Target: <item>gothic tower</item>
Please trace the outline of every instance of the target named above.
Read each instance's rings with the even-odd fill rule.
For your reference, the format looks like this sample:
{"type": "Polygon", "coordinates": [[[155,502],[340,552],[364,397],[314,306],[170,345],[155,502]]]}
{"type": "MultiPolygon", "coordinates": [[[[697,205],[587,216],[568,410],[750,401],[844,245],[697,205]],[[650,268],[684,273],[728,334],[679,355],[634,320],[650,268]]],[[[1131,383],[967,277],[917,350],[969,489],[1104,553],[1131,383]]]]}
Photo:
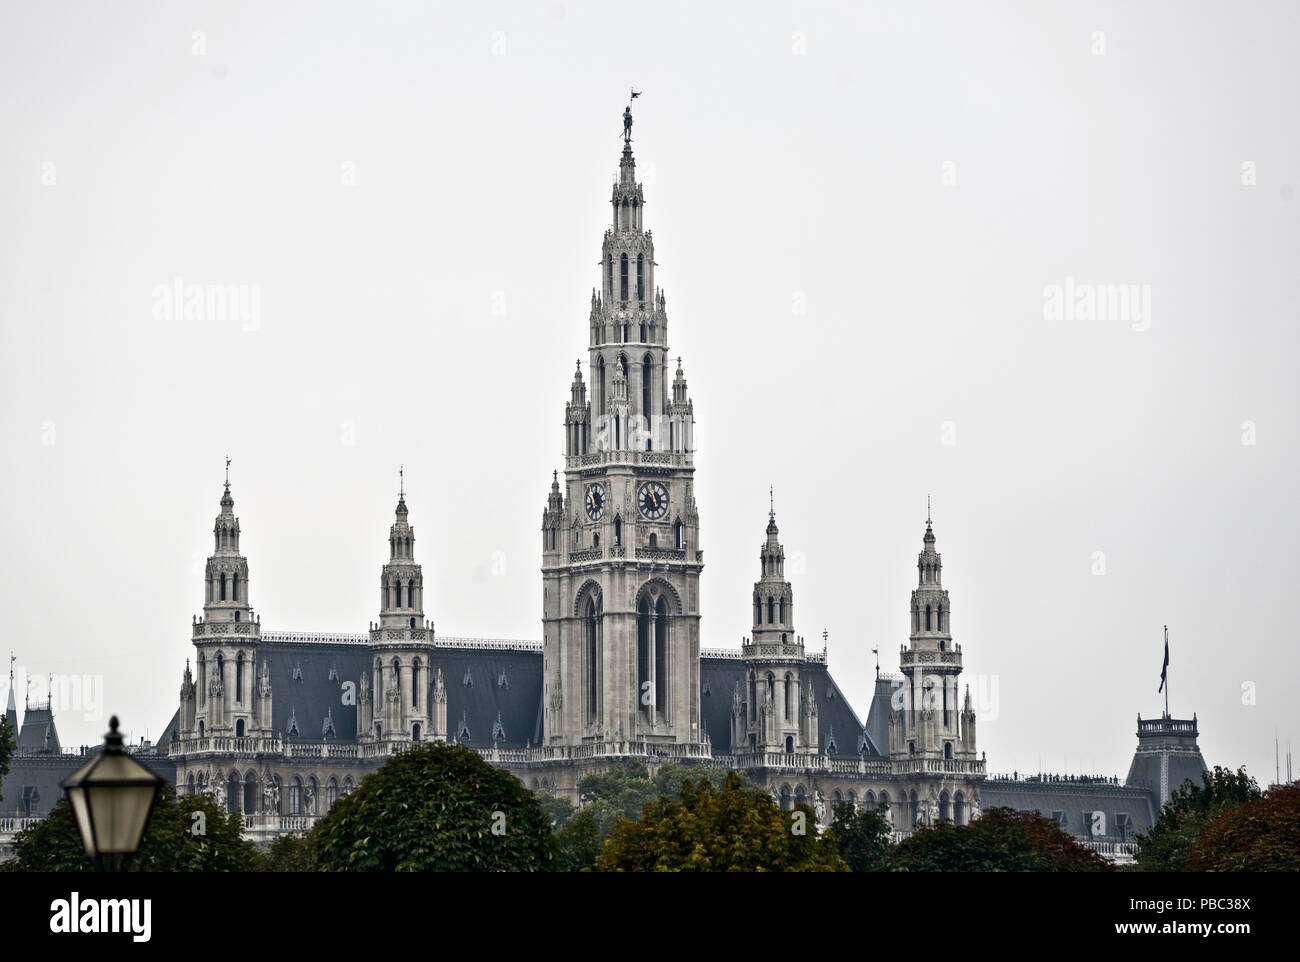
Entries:
{"type": "Polygon", "coordinates": [[[959,707],[958,681],[962,668],[961,647],[952,642],[949,595],[942,587],[942,563],[936,547],[929,511],[918,566],[918,587],[912,592],[910,611],[910,644],[899,651],[904,684],[894,695],[889,720],[889,747],[892,772],[905,778],[899,808],[902,829],[950,820],[960,825],[979,815],[980,789],[984,774],[984,761],[976,756],[975,717],[968,689],[959,707]]]}
{"type": "Polygon", "coordinates": [[[693,485],[693,410],[679,358],[673,380],[669,382],[666,299],[654,282],[655,261],[652,233],[643,227],[644,189],[637,181],[630,139],[631,112],[625,112],[625,142],[611,199],[613,221],[602,242],[599,290],[592,290],[589,319],[589,366],[585,383],[579,362],[565,411],[565,483],[554,479],[543,517],[544,730],[549,744],[632,740],[695,744],[701,741],[699,697],[699,578],[703,563],[693,485]]]}
{"type": "Polygon", "coordinates": [[[390,558],[381,571],[379,623],[371,623],[369,652],[371,672],[362,676],[358,700],[358,736],[362,741],[393,743],[446,739],[445,696],[438,700],[432,664],[433,629],[424,618],[422,568],[414,559],[414,529],[409,523],[403,485],[390,531],[390,558]]]}
{"type": "Polygon", "coordinates": [[[769,512],[766,539],[760,550],[760,579],[754,584],[752,638],[741,646],[745,664],[744,691],[733,694],[733,751],[740,754],[778,752],[790,754],[818,751],[817,718],[815,700],[802,694],[800,672],[805,659],[803,639],[793,632],[793,591],[784,574],[784,553],[773,509],[769,512]]]}
{"type": "Polygon", "coordinates": [[[942,561],[936,549],[932,523],[928,511],[922,549],[918,557],[918,587],[912,592],[910,612],[911,627],[910,646],[900,650],[900,662],[905,681],[905,698],[890,716],[890,752],[893,759],[975,759],[975,721],[968,691],[963,704],[959,704],[958,680],[962,669],[961,647],[952,642],[949,594],[941,585],[942,561]]]}
{"type": "Polygon", "coordinates": [[[220,735],[240,737],[271,734],[270,700],[260,698],[256,683],[261,621],[254,619],[249,601],[249,579],[247,559],[239,553],[240,523],[234,512],[228,477],[228,461],[225,486],[214,528],[214,553],[206,563],[204,616],[193,621],[192,638],[196,651],[197,679],[187,667],[181,693],[181,719],[196,736],[220,735]]]}

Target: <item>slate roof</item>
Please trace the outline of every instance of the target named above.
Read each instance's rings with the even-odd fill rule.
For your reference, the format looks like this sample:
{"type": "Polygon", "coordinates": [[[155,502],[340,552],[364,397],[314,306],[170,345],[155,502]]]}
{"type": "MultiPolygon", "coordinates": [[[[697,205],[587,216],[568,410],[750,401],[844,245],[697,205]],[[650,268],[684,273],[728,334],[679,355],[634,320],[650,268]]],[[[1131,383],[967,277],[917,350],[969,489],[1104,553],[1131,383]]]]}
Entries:
{"type": "Polygon", "coordinates": [[[1105,839],[1134,841],[1135,834],[1149,832],[1157,813],[1152,794],[1144,788],[1092,781],[1033,781],[1022,779],[986,778],[981,789],[981,806],[985,811],[992,807],[1001,806],[1021,811],[1037,811],[1050,818],[1061,812],[1061,828],[1069,834],[1081,837],[1088,834],[1084,812],[1102,811],[1105,815],[1105,839]],[[1127,826],[1121,834],[1120,814],[1127,815],[1127,826]]]}
{"type": "MultiPolygon", "coordinates": [[[[856,757],[862,746],[863,725],[823,663],[806,661],[801,670],[801,684],[804,689],[811,680],[818,713],[819,747],[825,751],[833,739],[835,755],[856,757]]],[[[712,657],[704,654],[701,658],[701,720],[709,736],[714,754],[725,754],[731,752],[731,708],[735,686],[739,683],[744,693],[745,663],[739,658],[712,657]]],[[[880,750],[868,740],[867,757],[880,757],[880,750]]]]}
{"type": "MultiPolygon", "coordinates": [[[[0,814],[10,815],[41,816],[46,815],[64,793],[60,783],[84,765],[98,750],[93,751],[83,749],[78,754],[49,754],[15,755],[11,760],[9,773],[0,784],[0,814]]],[[[135,756],[144,766],[175,783],[175,764],[164,757],[141,754],[135,756]]]]}
{"type": "MultiPolygon", "coordinates": [[[[522,642],[446,639],[434,646],[432,667],[442,669],[447,698],[448,737],[474,748],[490,748],[494,741],[502,748],[522,748],[543,743],[543,657],[539,642],[522,642]]],[[[363,635],[318,635],[266,632],[258,652],[268,665],[273,694],[273,729],[281,735],[319,742],[327,715],[334,728],[330,737],[348,743],[357,739],[355,703],[343,704],[346,690],[355,696],[362,672],[369,670],[371,656],[363,635]],[[298,735],[289,735],[294,724],[298,735]]],[[[805,687],[811,679],[819,715],[819,739],[823,750],[833,741],[836,755],[855,757],[863,745],[864,726],[822,662],[806,662],[801,672],[805,687]]],[[[744,662],[738,658],[703,655],[701,659],[701,718],[716,753],[730,752],[730,714],[733,688],[744,678],[744,662]]],[[[879,731],[867,738],[867,757],[887,755],[888,680],[878,681],[871,717],[879,731]]],[[[167,746],[179,721],[174,715],[158,744],[167,746]]],[[[433,688],[431,675],[425,678],[427,697],[433,688]]]]}
{"type": "MultiPolygon", "coordinates": [[[[447,721],[451,737],[472,747],[490,747],[495,739],[500,748],[523,748],[529,743],[539,745],[542,735],[542,651],[536,643],[485,642],[482,646],[465,647],[472,642],[454,641],[451,645],[435,643],[431,670],[442,669],[447,698],[447,721]]],[[[320,741],[327,717],[334,728],[330,738],[350,743],[358,738],[355,699],[362,673],[370,669],[370,652],[366,645],[352,640],[312,641],[262,641],[260,657],[268,663],[272,687],[273,727],[276,733],[309,741],[320,741]],[[297,729],[297,736],[290,736],[291,720],[297,729]],[[352,704],[344,704],[345,692],[352,704]]],[[[423,678],[426,699],[432,695],[432,673],[423,678]]]]}
{"type": "Polygon", "coordinates": [[[24,713],[23,723],[18,737],[17,750],[19,754],[50,753],[59,754],[61,750],[52,710],[48,706],[40,707],[29,706],[24,713]]]}

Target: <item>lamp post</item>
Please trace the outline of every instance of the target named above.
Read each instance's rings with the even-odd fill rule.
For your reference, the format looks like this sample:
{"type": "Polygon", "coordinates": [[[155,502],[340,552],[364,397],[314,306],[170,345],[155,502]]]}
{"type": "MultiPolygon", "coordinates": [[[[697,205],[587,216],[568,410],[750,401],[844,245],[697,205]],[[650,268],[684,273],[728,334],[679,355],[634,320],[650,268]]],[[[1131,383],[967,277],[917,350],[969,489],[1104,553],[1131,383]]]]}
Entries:
{"type": "Polygon", "coordinates": [[[72,807],[87,855],[102,863],[102,856],[135,853],[139,848],[144,830],[163,780],[125,751],[117,717],[113,715],[102,752],[61,783],[72,807]]]}

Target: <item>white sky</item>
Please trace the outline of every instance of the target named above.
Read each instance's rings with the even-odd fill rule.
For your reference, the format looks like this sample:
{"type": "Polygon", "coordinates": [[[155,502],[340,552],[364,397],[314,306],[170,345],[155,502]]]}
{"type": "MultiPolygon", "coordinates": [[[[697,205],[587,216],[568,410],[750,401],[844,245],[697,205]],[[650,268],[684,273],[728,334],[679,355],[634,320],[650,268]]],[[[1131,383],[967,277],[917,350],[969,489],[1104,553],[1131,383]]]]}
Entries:
{"type": "MultiPolygon", "coordinates": [[[[635,145],[669,309],[671,351],[682,355],[697,413],[705,645],[735,645],[747,630],[771,483],[793,576],[797,627],[810,641],[828,627],[833,673],[864,716],[876,645],[890,670],[904,640],[928,491],[972,691],[997,685],[997,718],[982,714],[978,738],[993,770],[1127,773],[1137,714],[1158,715],[1162,625],[1171,625],[1173,713],[1200,716],[1204,757],[1272,779],[1274,730],[1285,744],[1297,734],[1295,643],[1298,257],[1298,10],[1287,4],[907,4],[768,4],[619,6],[572,3],[480,5],[7,3],[0,14],[0,430],[4,441],[0,607],[20,671],[101,677],[107,704],[137,736],[158,733],[174,711],[226,456],[263,627],[361,632],[373,616],[402,462],[430,612],[441,634],[540,638],[540,525],[575,359],[586,358],[586,319],[628,87],[637,86],[635,145]],[[188,284],[257,286],[258,322],[156,320],[153,290],[181,276],[188,284]],[[1149,284],[1151,320],[1045,320],[1044,287],[1149,284]]],[[[105,717],[86,707],[59,711],[65,745],[99,738],[105,717]]]]}

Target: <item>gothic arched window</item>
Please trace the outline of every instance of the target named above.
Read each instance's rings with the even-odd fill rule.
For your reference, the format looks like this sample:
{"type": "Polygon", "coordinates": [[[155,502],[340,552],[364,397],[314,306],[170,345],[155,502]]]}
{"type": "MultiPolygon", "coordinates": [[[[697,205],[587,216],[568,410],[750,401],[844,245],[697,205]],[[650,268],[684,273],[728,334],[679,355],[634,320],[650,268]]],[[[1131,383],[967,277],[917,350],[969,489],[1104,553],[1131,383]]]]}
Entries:
{"type": "Polygon", "coordinates": [[[226,575],[221,572],[220,579],[220,600],[226,600],[226,575]]]}
{"type": "MultiPolygon", "coordinates": [[[[642,370],[642,413],[645,423],[646,430],[650,431],[650,420],[653,414],[651,401],[652,395],[653,361],[649,353],[643,357],[642,370]]],[[[649,450],[649,444],[646,449],[649,450]]]]}
{"type": "Polygon", "coordinates": [[[785,624],[785,602],[784,598],[780,598],[778,604],[778,623],[785,624]]]}
{"type": "Polygon", "coordinates": [[[793,695],[793,677],[791,673],[787,672],[784,679],[784,717],[787,721],[791,719],[793,715],[793,707],[792,703],[793,695]]]}
{"type": "Polygon", "coordinates": [[[683,538],[683,526],[680,520],[677,520],[674,525],[676,548],[682,550],[685,546],[683,538]]]}
{"type": "Polygon", "coordinates": [[[597,718],[598,699],[599,630],[598,621],[598,613],[594,598],[588,596],[585,612],[586,651],[587,661],[587,707],[586,716],[589,723],[597,718]]]}
{"type": "MultiPolygon", "coordinates": [[[[644,301],[644,254],[637,254],[637,274],[636,285],[637,301],[644,301]]],[[[643,327],[642,341],[644,341],[644,325],[643,327]]]]}
{"type": "Polygon", "coordinates": [[[606,379],[605,362],[603,357],[598,358],[597,369],[598,375],[596,381],[596,389],[598,393],[598,413],[602,416],[606,414],[606,379]]]}
{"type": "Polygon", "coordinates": [[[925,630],[930,632],[932,621],[932,611],[930,605],[926,605],[925,612],[925,630]]]}
{"type": "Polygon", "coordinates": [[[667,605],[664,597],[660,597],[656,607],[655,628],[655,650],[656,664],[655,705],[664,716],[668,714],[669,703],[667,693],[669,670],[667,665],[669,646],[669,622],[667,605]]]}
{"type": "Polygon", "coordinates": [[[629,263],[627,253],[620,254],[620,293],[619,300],[624,301],[628,300],[629,269],[629,263]]]}
{"type": "Polygon", "coordinates": [[[302,781],[298,776],[294,776],[290,784],[289,803],[289,814],[294,815],[302,814],[302,781]]]}
{"type": "Polygon", "coordinates": [[[412,672],[412,707],[419,708],[420,676],[421,663],[419,658],[415,658],[413,663],[412,672]]]}
{"type": "Polygon", "coordinates": [[[237,601],[239,600],[239,593],[238,589],[239,585],[239,577],[237,572],[232,575],[232,590],[231,594],[232,600],[237,601]]]}
{"type": "Polygon", "coordinates": [[[774,611],[775,605],[773,596],[769,596],[767,600],[767,620],[769,624],[774,623],[774,611]]]}
{"type": "Polygon", "coordinates": [[[643,695],[648,692],[653,694],[650,678],[652,661],[651,652],[653,644],[652,634],[654,624],[648,599],[643,596],[638,605],[637,658],[637,683],[642,712],[647,721],[653,717],[653,705],[643,695]]]}
{"type": "Polygon", "coordinates": [[[652,532],[649,536],[649,546],[652,548],[657,547],[657,535],[652,532]]]}
{"type": "Polygon", "coordinates": [[[331,776],[326,787],[326,812],[330,809],[337,800],[339,791],[339,784],[336,777],[331,776]]]}
{"type": "Polygon", "coordinates": [[[615,517],[614,524],[614,542],[615,546],[620,546],[622,543],[621,534],[622,536],[622,524],[621,517],[615,517]]]}
{"type": "Polygon", "coordinates": [[[235,698],[236,702],[242,702],[242,687],[244,668],[244,654],[241,650],[238,655],[236,661],[236,675],[235,698]]]}
{"type": "MultiPolygon", "coordinates": [[[[408,579],[408,590],[407,595],[408,603],[408,607],[414,608],[415,604],[414,595],[415,591],[415,587],[413,579],[408,579]]],[[[408,545],[408,558],[409,556],[409,543],[408,545]]]]}

